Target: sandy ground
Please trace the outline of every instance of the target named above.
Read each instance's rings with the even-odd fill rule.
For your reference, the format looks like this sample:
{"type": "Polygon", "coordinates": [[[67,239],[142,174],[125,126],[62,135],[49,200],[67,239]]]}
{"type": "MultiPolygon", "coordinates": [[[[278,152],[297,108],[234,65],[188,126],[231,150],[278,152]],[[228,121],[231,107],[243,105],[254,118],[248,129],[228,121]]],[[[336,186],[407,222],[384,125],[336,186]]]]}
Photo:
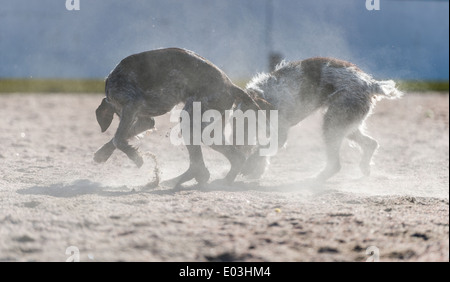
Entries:
{"type": "MultiPolygon", "coordinates": [[[[107,133],[101,134],[94,113],[102,95],[0,95],[0,261],[64,261],[79,257],[80,261],[364,261],[377,258],[381,261],[449,261],[449,94],[411,93],[400,100],[379,102],[367,125],[368,130],[381,146],[375,158],[371,176],[363,179],[358,169],[359,151],[345,143],[342,149],[343,170],[322,187],[304,180],[320,170],[324,164],[324,149],[320,134],[321,115],[316,114],[292,129],[287,147],[273,158],[270,171],[257,183],[240,179],[231,187],[208,185],[201,188],[191,181],[178,191],[162,185],[151,190],[143,187],[154,178],[154,161],[148,156],[143,167],[138,169],[120,152],[116,151],[106,164],[97,164],[92,160],[94,152],[112,137],[117,126],[117,117],[107,133]]],[[[168,115],[157,119],[158,130],[137,141],[142,151],[157,155],[163,181],[181,174],[188,166],[188,157],[185,148],[172,145],[168,136],[171,126],[168,115]]],[[[222,177],[229,167],[224,157],[208,148],[203,149],[212,180],[222,177]]]]}

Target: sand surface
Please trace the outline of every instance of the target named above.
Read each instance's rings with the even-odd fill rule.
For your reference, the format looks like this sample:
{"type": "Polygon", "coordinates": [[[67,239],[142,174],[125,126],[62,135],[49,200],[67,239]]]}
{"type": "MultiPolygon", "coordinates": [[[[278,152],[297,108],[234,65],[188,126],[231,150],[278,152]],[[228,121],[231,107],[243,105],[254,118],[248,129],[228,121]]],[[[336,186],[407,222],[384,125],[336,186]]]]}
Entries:
{"type": "MultiPolygon", "coordinates": [[[[383,261],[449,261],[449,94],[408,93],[402,100],[381,100],[367,123],[367,130],[381,145],[375,157],[371,176],[363,179],[358,167],[360,152],[346,142],[342,149],[342,171],[324,185],[315,185],[305,180],[324,166],[324,148],[320,133],[321,117],[319,112],[291,130],[287,148],[274,157],[269,171],[257,182],[239,178],[233,186],[208,185],[201,187],[192,182],[177,190],[162,185],[151,190],[144,186],[154,179],[155,162],[147,156],[143,167],[139,169],[119,150],[103,165],[93,162],[93,153],[113,136],[118,123],[117,117],[108,131],[102,134],[93,114],[103,95],[39,94],[31,95],[0,95],[0,261],[63,261],[75,259],[82,261],[364,261],[372,259],[383,261]]],[[[167,115],[157,118],[157,130],[134,142],[144,152],[151,152],[157,156],[162,181],[175,177],[188,168],[188,156],[185,147],[171,145],[169,138],[170,129],[174,126],[167,115]]],[[[223,176],[229,167],[225,157],[204,146],[205,159],[213,180],[223,176]]]]}

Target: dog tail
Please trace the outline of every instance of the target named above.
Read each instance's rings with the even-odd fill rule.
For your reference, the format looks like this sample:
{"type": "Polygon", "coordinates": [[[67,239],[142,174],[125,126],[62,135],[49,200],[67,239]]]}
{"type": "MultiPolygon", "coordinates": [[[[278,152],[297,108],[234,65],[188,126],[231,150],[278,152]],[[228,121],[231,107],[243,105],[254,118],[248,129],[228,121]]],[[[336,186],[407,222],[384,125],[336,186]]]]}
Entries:
{"type": "Polygon", "coordinates": [[[373,87],[372,91],[374,95],[378,98],[382,98],[395,99],[401,98],[403,96],[403,92],[402,92],[396,88],[396,83],[392,80],[388,80],[384,81],[374,81],[373,83],[373,87]]]}

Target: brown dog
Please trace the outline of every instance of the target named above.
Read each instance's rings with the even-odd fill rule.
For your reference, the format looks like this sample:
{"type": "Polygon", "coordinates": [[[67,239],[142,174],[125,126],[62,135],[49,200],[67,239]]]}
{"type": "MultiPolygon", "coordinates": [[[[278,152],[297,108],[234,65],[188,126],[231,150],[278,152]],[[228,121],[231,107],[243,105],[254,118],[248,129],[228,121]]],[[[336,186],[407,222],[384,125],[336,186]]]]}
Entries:
{"type": "MultiPolygon", "coordinates": [[[[129,56],[120,62],[107,78],[105,88],[106,96],[96,111],[97,119],[103,133],[108,128],[112,121],[114,113],[120,117],[120,123],[113,139],[104,145],[95,153],[94,160],[98,162],[105,162],[112,154],[116,148],[122,151],[139,167],[143,164],[143,160],[138,150],[130,145],[127,140],[146,130],[153,128],[155,124],[153,117],[165,114],[179,103],[185,103],[184,110],[192,116],[193,102],[200,102],[202,113],[209,109],[214,109],[223,114],[227,110],[231,109],[236,100],[252,103],[251,98],[241,89],[232,83],[226,74],[206,59],[190,51],[176,48],[169,48],[145,52],[129,56]]],[[[190,165],[188,170],[176,179],[177,185],[195,178],[200,183],[206,183],[211,175],[205,166],[200,145],[187,145],[190,159],[190,165]]],[[[210,146],[225,155],[231,163],[231,169],[226,178],[232,183],[246,158],[232,146],[210,146]]],[[[209,123],[202,123],[202,131],[209,123]]]]}

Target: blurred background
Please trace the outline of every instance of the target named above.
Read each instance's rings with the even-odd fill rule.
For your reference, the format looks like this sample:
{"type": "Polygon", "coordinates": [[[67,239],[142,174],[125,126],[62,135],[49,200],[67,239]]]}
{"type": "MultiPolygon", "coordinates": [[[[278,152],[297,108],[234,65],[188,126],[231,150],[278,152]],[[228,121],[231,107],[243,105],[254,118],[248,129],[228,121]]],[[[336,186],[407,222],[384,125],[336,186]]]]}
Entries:
{"type": "Polygon", "coordinates": [[[102,92],[104,79],[120,60],[131,54],[163,47],[179,47],[192,50],[210,60],[229,75],[232,80],[242,86],[256,73],[268,71],[279,59],[298,60],[316,56],[330,56],[350,61],[379,79],[391,78],[400,81],[407,90],[420,90],[425,87],[434,90],[448,91],[449,69],[449,1],[380,0],[380,10],[366,10],[366,0],[220,0],[119,0],[80,0],[80,10],[66,10],[66,0],[0,0],[0,92],[102,92]]]}

